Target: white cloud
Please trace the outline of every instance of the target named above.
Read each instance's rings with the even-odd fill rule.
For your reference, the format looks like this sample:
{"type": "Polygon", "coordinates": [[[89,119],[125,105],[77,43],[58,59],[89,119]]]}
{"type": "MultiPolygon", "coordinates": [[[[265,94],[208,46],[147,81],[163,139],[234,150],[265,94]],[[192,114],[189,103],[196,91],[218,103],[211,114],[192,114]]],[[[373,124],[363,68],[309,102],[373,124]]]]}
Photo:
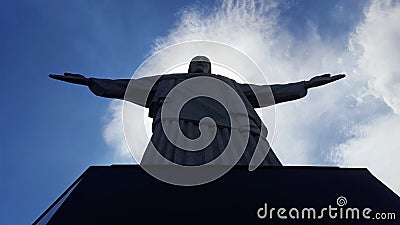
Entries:
{"type": "Polygon", "coordinates": [[[393,191],[400,193],[400,179],[398,175],[400,169],[398,163],[398,159],[400,159],[400,143],[398,140],[398,133],[392,129],[400,129],[400,117],[395,114],[387,114],[389,115],[382,116],[370,123],[361,127],[355,131],[355,137],[349,140],[343,144],[338,146],[336,152],[333,152],[332,158],[337,161],[342,165],[348,167],[366,167],[386,185],[392,188],[393,191]]]}
{"type": "Polygon", "coordinates": [[[103,133],[103,137],[106,143],[107,144],[115,149],[116,153],[113,161],[116,163],[130,163],[135,162],[131,155],[127,145],[125,141],[122,120],[122,110],[123,104],[120,100],[115,100],[110,103],[107,116],[105,119],[107,123],[104,127],[103,133]]]}
{"type": "Polygon", "coordinates": [[[374,94],[382,98],[392,109],[395,113],[400,114],[400,66],[398,66],[400,59],[400,48],[399,44],[400,36],[400,30],[399,26],[400,18],[400,7],[398,1],[397,4],[391,1],[373,1],[371,5],[366,11],[366,19],[357,28],[350,39],[351,49],[358,57],[358,63],[360,71],[366,78],[369,82],[369,86],[374,94]]]}
{"type": "MultiPolygon", "coordinates": [[[[271,145],[284,164],[317,165],[338,165],[368,167],[377,177],[398,193],[400,181],[396,174],[399,169],[395,148],[399,149],[395,137],[395,130],[400,129],[399,114],[399,87],[400,77],[398,64],[400,57],[396,41],[400,36],[398,25],[400,14],[400,6],[391,2],[372,2],[365,12],[365,18],[349,36],[350,49],[346,48],[346,44],[328,41],[321,38],[316,25],[311,20],[303,31],[308,34],[301,40],[295,38],[288,30],[286,26],[278,25],[279,16],[278,4],[252,1],[223,1],[216,7],[207,11],[198,7],[186,8],[181,11],[179,21],[167,36],[159,38],[155,43],[153,52],[173,44],[193,40],[210,40],[226,43],[244,52],[254,60],[266,76],[269,83],[284,83],[304,80],[323,73],[347,73],[347,78],[323,87],[310,90],[308,96],[303,99],[276,106],[276,132],[271,145]],[[381,161],[377,160],[378,148],[381,161]]],[[[114,109],[109,113],[114,115],[104,134],[106,141],[120,150],[123,138],[117,127],[122,124],[117,114],[121,114],[120,109],[114,109]]],[[[213,55],[208,56],[213,60],[213,55]]]]}
{"type": "Polygon", "coordinates": [[[372,116],[376,116],[370,122],[359,126],[354,133],[354,138],[349,139],[341,145],[337,147],[332,156],[333,161],[345,166],[360,167],[366,167],[382,181],[398,194],[400,194],[400,177],[398,174],[400,167],[398,160],[400,157],[400,143],[398,140],[400,129],[400,68],[398,64],[400,61],[400,49],[398,43],[400,39],[400,29],[398,25],[400,21],[400,6],[399,2],[387,1],[373,1],[369,8],[366,9],[365,19],[351,36],[350,42],[351,50],[357,58],[357,71],[368,83],[366,86],[366,92],[375,96],[375,102],[369,101],[370,107],[365,110],[374,110],[379,107],[385,107],[382,103],[386,103],[386,110],[380,114],[369,113],[372,116]]]}

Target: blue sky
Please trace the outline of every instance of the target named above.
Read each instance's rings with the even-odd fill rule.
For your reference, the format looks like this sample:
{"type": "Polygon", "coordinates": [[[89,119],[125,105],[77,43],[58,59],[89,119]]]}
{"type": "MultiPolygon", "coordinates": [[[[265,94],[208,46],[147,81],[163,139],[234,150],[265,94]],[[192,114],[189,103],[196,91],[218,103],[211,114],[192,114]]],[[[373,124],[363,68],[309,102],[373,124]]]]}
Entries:
{"type": "MultiPolygon", "coordinates": [[[[345,72],[351,75],[340,85],[314,91],[301,102],[289,103],[277,107],[276,138],[272,145],[283,162],[288,164],[361,166],[370,168],[379,178],[384,170],[399,171],[394,162],[385,161],[399,154],[385,149],[398,148],[395,137],[384,133],[390,123],[392,130],[399,129],[399,96],[395,94],[399,75],[394,62],[400,56],[392,52],[389,59],[382,61],[382,54],[393,48],[391,35],[396,26],[391,26],[399,9],[399,4],[395,1],[384,4],[365,1],[299,1],[293,0],[271,5],[269,0],[263,7],[245,0],[251,9],[239,5],[210,1],[204,3],[185,1],[104,1],[44,1],[4,1],[0,11],[2,34],[0,38],[1,47],[0,60],[3,77],[0,144],[0,224],[24,224],[33,222],[71,183],[91,165],[105,165],[133,161],[115,149],[115,142],[108,143],[107,128],[115,125],[111,118],[118,112],[110,111],[111,100],[94,96],[87,88],[55,81],[48,78],[48,73],[74,72],[91,77],[112,78],[129,78],[146,57],[153,52],[171,44],[194,39],[206,39],[224,42],[244,51],[256,61],[272,82],[290,82],[307,79],[326,72],[337,73],[345,72]],[[235,18],[238,14],[246,27],[236,27],[235,18]],[[377,155],[368,149],[378,145],[384,150],[377,155]],[[233,22],[228,26],[218,26],[222,22],[233,22]],[[260,45],[256,52],[252,46],[253,42],[260,45]],[[382,135],[372,135],[378,130],[382,135]],[[369,161],[372,156],[376,162],[369,161]],[[262,12],[257,14],[259,7],[262,12]]],[[[399,193],[399,180],[393,180],[390,173],[383,180],[399,193]]]]}

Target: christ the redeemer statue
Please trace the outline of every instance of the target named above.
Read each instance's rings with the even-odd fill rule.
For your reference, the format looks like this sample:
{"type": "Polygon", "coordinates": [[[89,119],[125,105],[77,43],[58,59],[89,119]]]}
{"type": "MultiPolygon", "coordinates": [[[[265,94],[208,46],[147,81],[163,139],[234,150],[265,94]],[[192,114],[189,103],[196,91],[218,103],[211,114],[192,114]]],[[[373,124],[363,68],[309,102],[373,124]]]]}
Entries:
{"type": "MultiPolygon", "coordinates": [[[[248,137],[247,144],[242,155],[238,157],[237,165],[249,165],[252,161],[256,146],[260,143],[259,147],[265,151],[265,155],[258,164],[264,165],[281,166],[282,164],[273,151],[266,140],[266,133],[262,131],[265,127],[254,109],[271,105],[271,102],[267,103],[258,97],[258,92],[264,92],[268,89],[273,93],[273,104],[295,100],[305,97],[308,89],[330,83],[346,76],[342,74],[333,76],[326,74],[314,77],[308,81],[285,84],[265,85],[241,84],[229,78],[211,73],[211,62],[206,56],[196,56],[190,62],[188,73],[170,74],[134,79],[119,79],[113,80],[109,79],[87,78],[79,74],[64,73],[64,75],[49,75],[51,78],[76,84],[88,86],[95,95],[103,97],[130,101],[139,105],[149,108],[149,117],[153,118],[151,143],[163,157],[171,162],[182,165],[191,166],[202,165],[213,160],[223,152],[231,135],[231,129],[235,129],[229,119],[229,115],[236,115],[235,112],[228,114],[222,105],[217,101],[204,97],[200,97],[187,102],[179,114],[179,118],[167,118],[162,122],[162,106],[170,106],[176,99],[168,95],[171,90],[183,81],[197,77],[206,77],[218,79],[231,87],[240,97],[247,111],[246,118],[249,122],[248,137]],[[180,129],[185,136],[190,139],[197,139],[200,134],[200,120],[205,117],[211,117],[214,121],[214,127],[208,128],[216,130],[214,138],[209,145],[200,150],[189,151],[174,144],[165,132],[166,128],[173,127],[180,129]],[[130,94],[127,89],[135,89],[130,94]]],[[[146,150],[140,164],[158,164],[157,157],[150,151],[146,150]]],[[[170,134],[169,137],[174,136],[176,134],[170,134]]],[[[221,96],[226,92],[221,91],[221,96]]],[[[208,87],[197,87],[206,89],[208,87]]],[[[231,96],[223,96],[228,98],[231,96]]]]}

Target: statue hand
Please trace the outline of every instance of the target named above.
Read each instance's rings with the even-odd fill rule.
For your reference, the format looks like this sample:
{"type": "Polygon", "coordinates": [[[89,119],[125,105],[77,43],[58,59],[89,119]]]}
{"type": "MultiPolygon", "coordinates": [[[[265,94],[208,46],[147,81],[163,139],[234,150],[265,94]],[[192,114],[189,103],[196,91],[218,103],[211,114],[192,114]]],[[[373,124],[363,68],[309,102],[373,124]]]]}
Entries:
{"type": "Polygon", "coordinates": [[[49,75],[50,78],[67,82],[76,84],[85,85],[89,85],[90,81],[90,80],[83,76],[84,75],[68,73],[64,73],[64,75],[60,75],[52,74],[49,75]]]}
{"type": "Polygon", "coordinates": [[[321,86],[335,81],[341,79],[345,77],[345,74],[340,74],[332,76],[330,75],[332,74],[323,74],[325,75],[316,76],[305,82],[305,86],[307,89],[310,88],[321,86]]]}

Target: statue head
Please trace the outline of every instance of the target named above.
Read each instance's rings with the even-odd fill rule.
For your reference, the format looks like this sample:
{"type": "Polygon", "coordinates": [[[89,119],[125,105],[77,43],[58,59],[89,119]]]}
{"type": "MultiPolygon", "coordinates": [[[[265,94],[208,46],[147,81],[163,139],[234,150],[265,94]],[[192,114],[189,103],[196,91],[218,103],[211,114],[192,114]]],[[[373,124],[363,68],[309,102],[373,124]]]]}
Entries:
{"type": "Polygon", "coordinates": [[[190,73],[211,73],[211,65],[210,61],[207,57],[203,56],[196,56],[191,60],[188,71],[190,73]]]}

